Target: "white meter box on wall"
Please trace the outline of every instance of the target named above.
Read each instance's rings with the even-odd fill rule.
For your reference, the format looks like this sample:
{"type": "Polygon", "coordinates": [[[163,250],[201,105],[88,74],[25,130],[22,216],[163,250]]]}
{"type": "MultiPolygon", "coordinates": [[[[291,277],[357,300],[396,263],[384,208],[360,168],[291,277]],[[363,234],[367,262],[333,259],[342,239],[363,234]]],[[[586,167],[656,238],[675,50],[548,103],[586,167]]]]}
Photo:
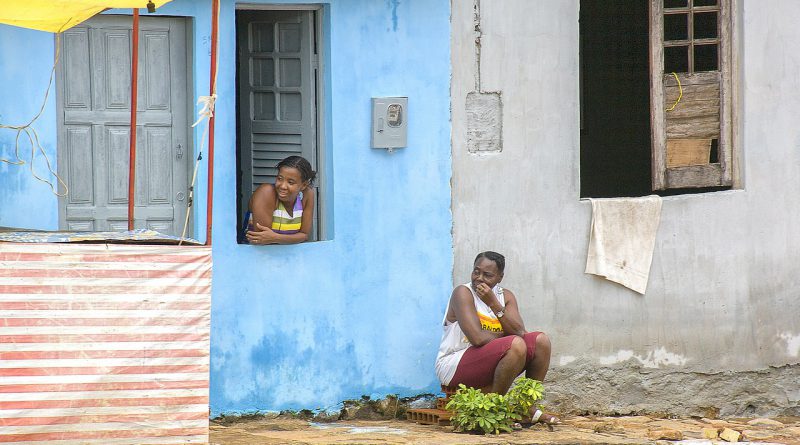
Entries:
{"type": "Polygon", "coordinates": [[[408,97],[385,97],[381,98],[372,98],[372,121],[371,148],[385,148],[390,149],[403,147],[407,147],[407,111],[408,97]]]}

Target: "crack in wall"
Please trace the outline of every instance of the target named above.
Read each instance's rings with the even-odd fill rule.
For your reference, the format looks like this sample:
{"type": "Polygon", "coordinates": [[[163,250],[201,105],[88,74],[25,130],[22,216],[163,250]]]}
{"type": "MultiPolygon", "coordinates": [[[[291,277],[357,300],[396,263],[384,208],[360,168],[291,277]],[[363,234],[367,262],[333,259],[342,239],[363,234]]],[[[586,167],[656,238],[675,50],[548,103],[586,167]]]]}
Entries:
{"type": "Polygon", "coordinates": [[[467,122],[467,148],[470,153],[498,153],[502,151],[502,114],[503,108],[501,92],[487,92],[483,90],[481,67],[482,63],[482,41],[483,33],[481,21],[481,0],[474,0],[473,5],[474,52],[475,56],[474,90],[468,93],[466,98],[465,107],[467,122]]]}

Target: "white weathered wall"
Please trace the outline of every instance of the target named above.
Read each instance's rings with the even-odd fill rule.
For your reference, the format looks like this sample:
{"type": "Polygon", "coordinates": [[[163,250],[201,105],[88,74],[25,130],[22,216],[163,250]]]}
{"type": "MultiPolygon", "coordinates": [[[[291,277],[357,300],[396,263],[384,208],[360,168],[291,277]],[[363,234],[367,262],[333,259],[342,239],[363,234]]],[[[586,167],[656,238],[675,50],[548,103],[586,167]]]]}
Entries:
{"type": "Polygon", "coordinates": [[[739,113],[740,159],[743,190],[665,197],[647,293],[643,296],[611,282],[584,273],[591,213],[590,202],[579,200],[579,0],[482,0],[481,84],[484,91],[501,91],[503,103],[503,150],[499,153],[476,155],[467,151],[465,98],[475,87],[473,1],[452,1],[452,90],[454,283],[467,281],[475,253],[493,249],[507,255],[506,286],[517,293],[528,328],[549,332],[555,347],[548,383],[551,403],[566,409],[606,412],[673,411],[705,414],[796,413],[800,412],[800,229],[800,61],[800,1],[738,2],[739,113]]]}

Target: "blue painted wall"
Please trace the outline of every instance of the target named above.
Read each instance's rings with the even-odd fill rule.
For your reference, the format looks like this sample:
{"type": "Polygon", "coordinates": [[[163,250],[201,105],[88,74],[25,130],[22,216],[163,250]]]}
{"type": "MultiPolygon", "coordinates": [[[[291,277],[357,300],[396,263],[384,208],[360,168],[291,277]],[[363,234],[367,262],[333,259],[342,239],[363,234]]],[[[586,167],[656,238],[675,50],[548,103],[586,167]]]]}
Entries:
{"type": "Polygon", "coordinates": [[[56,165],[56,142],[55,85],[53,84],[45,101],[54,58],[54,34],[0,25],[0,125],[17,126],[28,124],[38,114],[44,103],[46,108],[31,128],[36,132],[43,153],[36,149],[33,153],[30,141],[26,133],[22,131],[19,141],[19,156],[25,163],[21,165],[13,165],[2,160],[19,163],[16,151],[18,131],[0,127],[0,226],[36,229],[56,229],[58,225],[58,215],[57,198],[48,185],[36,179],[31,172],[31,164],[36,175],[54,184],[56,178],[49,173],[45,158],[49,159],[55,171],[56,165]]]}
{"type": "Polygon", "coordinates": [[[293,246],[248,246],[235,244],[234,81],[233,6],[227,2],[222,13],[222,41],[218,133],[218,161],[215,168],[214,254],[211,385],[212,414],[252,409],[327,408],[346,398],[393,393],[408,395],[439,390],[432,366],[438,345],[443,307],[451,289],[452,256],[450,203],[449,42],[449,1],[418,1],[336,0],[325,7],[326,91],[329,109],[327,160],[323,174],[330,180],[327,199],[332,201],[328,230],[330,240],[293,246]],[[371,96],[409,96],[409,146],[391,153],[369,147],[371,96]]]}
{"type": "MultiPolygon", "coordinates": [[[[432,364],[439,344],[441,316],[451,289],[452,259],[450,196],[450,13],[448,0],[339,0],[323,3],[324,28],[325,162],[321,169],[326,182],[326,241],[290,246],[249,246],[236,244],[235,79],[234,2],[223,0],[221,11],[214,198],[211,370],[211,415],[259,410],[331,408],[344,399],[393,393],[406,396],[439,390],[432,364]],[[392,153],[370,148],[370,97],[409,96],[408,146],[392,153]]],[[[34,113],[30,98],[39,98],[52,62],[53,35],[0,26],[0,123],[34,113]],[[25,69],[32,56],[35,69],[25,69]]],[[[53,229],[57,227],[57,201],[47,190],[18,171],[6,174],[7,167],[0,165],[0,224],[53,229]],[[32,223],[28,203],[33,202],[44,209],[32,223]]],[[[175,0],[157,13],[194,17],[195,95],[208,94],[210,1],[175,0]]],[[[41,132],[55,159],[55,102],[51,99],[41,132]]],[[[203,240],[205,211],[203,199],[197,199],[196,234],[203,240]]],[[[201,169],[196,196],[205,197],[205,169],[201,169]]],[[[0,136],[0,155],[8,158],[7,133],[0,136]]]]}

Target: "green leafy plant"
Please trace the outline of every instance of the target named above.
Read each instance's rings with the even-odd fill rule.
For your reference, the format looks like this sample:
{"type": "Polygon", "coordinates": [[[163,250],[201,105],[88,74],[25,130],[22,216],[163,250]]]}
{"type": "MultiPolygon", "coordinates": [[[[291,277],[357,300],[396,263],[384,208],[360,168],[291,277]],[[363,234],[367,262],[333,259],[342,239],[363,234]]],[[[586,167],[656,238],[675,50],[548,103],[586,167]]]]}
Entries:
{"type": "Polygon", "coordinates": [[[445,407],[454,413],[450,420],[455,427],[455,431],[492,433],[511,432],[513,424],[517,421],[530,415],[530,409],[538,400],[542,399],[544,392],[543,384],[537,380],[522,377],[518,379],[506,396],[494,393],[482,393],[482,391],[459,384],[459,388],[445,407]]]}
{"type": "Polygon", "coordinates": [[[450,420],[456,431],[478,432],[499,434],[501,431],[510,432],[514,422],[520,418],[512,409],[505,396],[494,393],[482,393],[480,389],[470,388],[460,384],[458,389],[446,406],[446,408],[454,413],[450,420]]]}
{"type": "MultiPolygon", "coordinates": [[[[514,413],[524,418],[531,414],[531,409],[537,401],[542,399],[544,395],[544,388],[542,383],[537,380],[523,377],[516,380],[513,386],[508,392],[506,396],[514,413]]],[[[541,405],[537,407],[541,410],[541,405]]]]}

